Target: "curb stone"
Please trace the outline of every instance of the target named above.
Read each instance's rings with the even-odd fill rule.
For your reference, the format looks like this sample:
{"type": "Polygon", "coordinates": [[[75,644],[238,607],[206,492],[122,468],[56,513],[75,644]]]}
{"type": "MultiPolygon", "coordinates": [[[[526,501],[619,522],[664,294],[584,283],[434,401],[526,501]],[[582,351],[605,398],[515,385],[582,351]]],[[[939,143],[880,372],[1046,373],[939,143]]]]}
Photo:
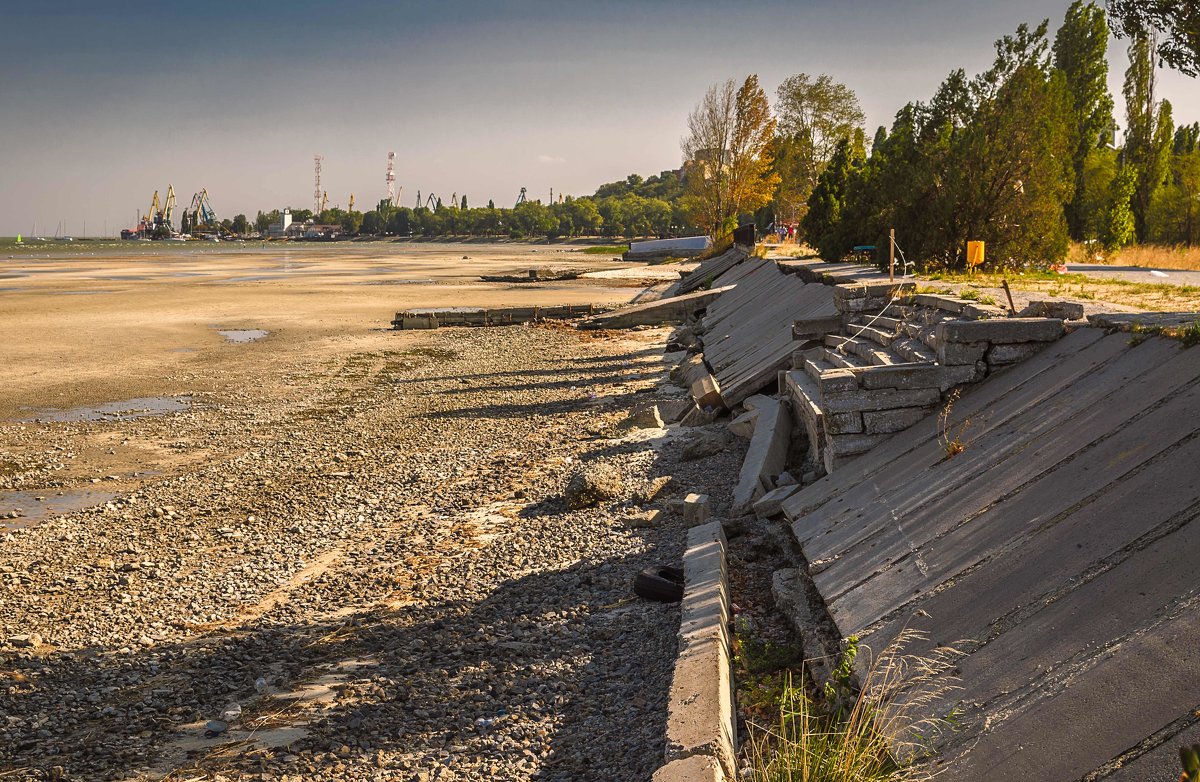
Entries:
{"type": "Polygon", "coordinates": [[[729,632],[730,605],[725,552],[726,543],[720,522],[716,521],[689,529],[684,557],[685,586],[679,635],[679,653],[671,686],[667,720],[665,764],[653,777],[654,782],[684,782],[690,780],[715,780],[736,779],[736,727],[731,648],[729,632]]]}

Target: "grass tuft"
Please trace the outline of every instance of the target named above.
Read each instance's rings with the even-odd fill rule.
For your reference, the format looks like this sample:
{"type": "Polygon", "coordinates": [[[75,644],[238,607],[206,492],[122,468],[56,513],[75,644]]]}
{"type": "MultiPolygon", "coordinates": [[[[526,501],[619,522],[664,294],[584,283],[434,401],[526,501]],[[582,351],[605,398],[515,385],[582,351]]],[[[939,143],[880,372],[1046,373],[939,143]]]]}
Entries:
{"type": "Polygon", "coordinates": [[[606,255],[621,254],[629,250],[629,245],[600,245],[596,246],[583,247],[582,252],[586,254],[597,255],[606,255]]]}
{"type": "MultiPolygon", "coordinates": [[[[789,675],[780,693],[777,722],[772,727],[749,722],[748,739],[754,782],[916,782],[929,779],[935,774],[919,762],[932,756],[934,743],[957,728],[956,710],[937,718],[923,718],[916,715],[947,699],[958,687],[956,678],[949,674],[958,651],[943,647],[924,657],[900,653],[909,643],[926,640],[921,634],[906,630],[870,666],[863,685],[845,708],[822,708],[822,703],[811,695],[802,676],[798,685],[789,675]]],[[[859,652],[853,639],[834,676],[836,682],[848,676],[854,665],[848,654],[859,652]]]]}

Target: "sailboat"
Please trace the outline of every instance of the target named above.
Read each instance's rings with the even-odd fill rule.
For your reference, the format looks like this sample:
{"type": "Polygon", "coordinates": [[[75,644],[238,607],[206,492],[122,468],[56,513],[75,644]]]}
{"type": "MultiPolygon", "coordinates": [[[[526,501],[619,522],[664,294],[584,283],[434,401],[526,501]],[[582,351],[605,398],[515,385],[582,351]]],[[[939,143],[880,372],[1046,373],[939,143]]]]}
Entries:
{"type": "Polygon", "coordinates": [[[19,232],[16,238],[16,244],[22,244],[23,242],[22,237],[20,233],[19,232]]]}

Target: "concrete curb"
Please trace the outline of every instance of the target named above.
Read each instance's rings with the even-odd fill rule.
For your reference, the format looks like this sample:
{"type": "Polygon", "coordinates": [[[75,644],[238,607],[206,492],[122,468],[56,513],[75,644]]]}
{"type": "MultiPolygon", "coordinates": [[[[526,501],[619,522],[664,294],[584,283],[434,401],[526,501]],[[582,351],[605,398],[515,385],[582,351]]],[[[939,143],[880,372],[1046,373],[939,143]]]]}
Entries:
{"type": "Polygon", "coordinates": [[[682,782],[736,779],[736,725],[731,648],[729,631],[730,605],[725,553],[726,543],[720,522],[712,522],[689,529],[684,559],[685,585],[679,639],[680,651],[673,676],[668,707],[665,765],[654,774],[652,782],[682,782]]]}

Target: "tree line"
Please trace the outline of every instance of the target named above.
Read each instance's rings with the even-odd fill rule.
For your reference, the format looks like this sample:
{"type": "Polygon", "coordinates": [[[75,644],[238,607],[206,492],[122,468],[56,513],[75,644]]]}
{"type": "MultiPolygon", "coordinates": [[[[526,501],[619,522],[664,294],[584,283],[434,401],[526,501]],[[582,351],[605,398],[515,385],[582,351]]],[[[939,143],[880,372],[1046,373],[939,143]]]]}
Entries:
{"type": "Polygon", "coordinates": [[[1126,109],[1124,143],[1118,147],[1113,98],[1107,91],[1109,26],[1103,7],[1075,0],[1051,41],[1048,20],[1033,28],[1025,25],[997,41],[994,65],[972,78],[961,69],[952,71],[929,100],[908,103],[896,115],[890,128],[880,127],[868,140],[854,91],[828,77],[799,74],[782,82],[773,111],[755,76],[712,86],[689,118],[689,135],[684,139],[685,205],[695,223],[719,236],[746,221],[798,223],[801,236],[829,260],[844,258],[857,247],[876,246],[886,256],[890,228],[909,258],[930,266],[963,267],[967,240],[987,241],[989,260],[996,266],[1046,265],[1063,259],[1072,239],[1111,253],[1134,241],[1194,245],[1200,238],[1200,123],[1175,127],[1170,103],[1155,96],[1155,60],[1159,58],[1193,74],[1199,58],[1194,32],[1157,40],[1155,29],[1170,29],[1173,17],[1147,15],[1154,4],[1134,4],[1123,18],[1121,2],[1110,8],[1122,34],[1130,36],[1130,64],[1123,87],[1126,109]]]}
{"type": "MultiPolygon", "coordinates": [[[[591,236],[616,237],[670,236],[696,231],[680,203],[683,188],[680,172],[668,170],[647,178],[633,173],[623,180],[603,185],[591,196],[578,197],[564,196],[554,203],[543,203],[539,200],[525,200],[511,207],[498,207],[491,201],[484,207],[469,207],[466,195],[447,204],[436,198],[428,205],[400,206],[383,198],[372,211],[361,212],[330,208],[317,214],[307,209],[290,209],[294,223],[312,219],[317,224],[339,226],[343,234],[435,237],[468,235],[485,237],[548,238],[591,236]]],[[[280,210],[258,213],[253,226],[263,234],[280,220],[280,210]]]]}

